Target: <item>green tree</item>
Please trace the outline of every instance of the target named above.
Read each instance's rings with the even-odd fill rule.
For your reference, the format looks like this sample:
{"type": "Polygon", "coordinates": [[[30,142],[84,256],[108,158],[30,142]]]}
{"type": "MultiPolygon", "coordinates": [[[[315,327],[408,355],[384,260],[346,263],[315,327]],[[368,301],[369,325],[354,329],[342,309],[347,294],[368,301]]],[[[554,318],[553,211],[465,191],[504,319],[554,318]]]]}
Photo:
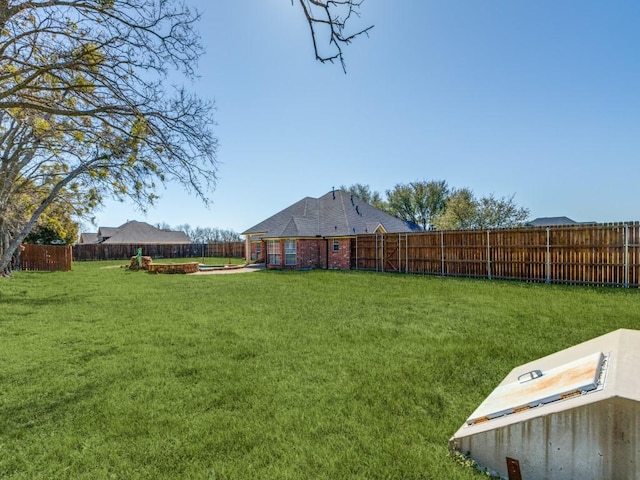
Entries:
{"type": "Polygon", "coordinates": [[[437,230],[453,230],[474,228],[477,220],[478,208],[477,202],[471,190],[467,188],[453,190],[446,201],[446,206],[441,215],[434,220],[434,225],[437,230]]]}
{"type": "Polygon", "coordinates": [[[24,243],[47,244],[60,244],[71,245],[77,242],[79,233],[79,224],[73,218],[73,213],[70,209],[70,205],[57,202],[40,216],[34,227],[24,239],[24,243]]]}
{"type": "Polygon", "coordinates": [[[413,222],[421,226],[425,230],[434,226],[434,222],[444,211],[449,193],[449,188],[446,181],[425,181],[412,182],[408,184],[398,184],[392,189],[386,191],[387,199],[387,211],[405,221],[413,222]]]}
{"type": "Polygon", "coordinates": [[[373,206],[382,210],[386,210],[386,203],[384,202],[380,193],[371,189],[369,185],[360,184],[360,183],[350,185],[349,187],[344,186],[344,185],[340,187],[341,190],[351,194],[352,195],[373,206]]]}
{"type": "Polygon", "coordinates": [[[440,230],[481,229],[515,227],[523,224],[529,216],[528,209],[518,206],[514,200],[514,196],[496,198],[493,194],[477,199],[469,189],[464,188],[453,191],[447,200],[445,209],[441,216],[436,219],[435,227],[440,230]]]}
{"type": "Polygon", "coordinates": [[[477,219],[475,223],[475,228],[487,229],[488,228],[504,228],[520,226],[529,218],[529,210],[516,204],[514,200],[515,194],[508,197],[505,196],[497,198],[493,194],[482,198],[478,201],[477,208],[477,219]]]}

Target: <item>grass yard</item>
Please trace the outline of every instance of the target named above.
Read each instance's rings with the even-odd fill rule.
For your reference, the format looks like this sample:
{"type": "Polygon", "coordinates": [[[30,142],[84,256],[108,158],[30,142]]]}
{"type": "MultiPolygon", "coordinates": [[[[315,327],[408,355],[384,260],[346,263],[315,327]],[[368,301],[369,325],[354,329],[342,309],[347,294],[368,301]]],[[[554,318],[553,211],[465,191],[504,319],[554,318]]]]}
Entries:
{"type": "Polygon", "coordinates": [[[0,284],[0,479],[474,479],[479,475],[448,458],[446,442],[490,391],[517,365],[622,327],[640,329],[640,291],[600,289],[357,272],[285,272],[265,271],[236,275],[152,275],[110,267],[124,262],[75,263],[72,273],[20,273],[0,284]]]}

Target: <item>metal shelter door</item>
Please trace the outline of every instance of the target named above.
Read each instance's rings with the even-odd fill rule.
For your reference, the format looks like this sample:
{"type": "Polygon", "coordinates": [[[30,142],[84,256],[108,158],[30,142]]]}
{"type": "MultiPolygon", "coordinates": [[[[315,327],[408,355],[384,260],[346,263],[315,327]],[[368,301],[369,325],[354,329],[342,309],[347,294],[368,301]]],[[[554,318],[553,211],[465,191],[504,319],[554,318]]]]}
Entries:
{"type": "Polygon", "coordinates": [[[522,480],[522,477],[518,460],[510,457],[506,457],[507,468],[508,476],[508,480],[522,480]]]}

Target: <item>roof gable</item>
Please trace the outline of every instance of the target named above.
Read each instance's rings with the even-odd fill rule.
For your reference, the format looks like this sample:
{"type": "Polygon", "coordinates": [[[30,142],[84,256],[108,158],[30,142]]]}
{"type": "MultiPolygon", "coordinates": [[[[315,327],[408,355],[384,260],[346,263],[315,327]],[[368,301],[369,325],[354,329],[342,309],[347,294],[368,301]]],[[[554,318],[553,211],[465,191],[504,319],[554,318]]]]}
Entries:
{"type": "Polygon", "coordinates": [[[98,240],[99,241],[109,238],[116,234],[118,230],[121,227],[99,227],[97,234],[98,240]]]}
{"type": "Polygon", "coordinates": [[[96,233],[90,232],[80,233],[80,238],[79,243],[82,244],[94,244],[98,242],[98,234],[96,233]]]}
{"type": "Polygon", "coordinates": [[[367,222],[366,224],[366,228],[365,233],[387,233],[383,226],[379,223],[373,222],[367,222]]]}

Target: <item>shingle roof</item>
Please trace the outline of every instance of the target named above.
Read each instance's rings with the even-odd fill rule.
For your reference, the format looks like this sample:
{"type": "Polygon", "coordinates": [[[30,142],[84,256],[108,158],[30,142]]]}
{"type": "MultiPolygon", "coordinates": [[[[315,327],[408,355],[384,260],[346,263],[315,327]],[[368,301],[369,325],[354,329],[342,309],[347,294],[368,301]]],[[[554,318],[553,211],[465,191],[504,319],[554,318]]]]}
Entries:
{"type": "Polygon", "coordinates": [[[388,214],[341,190],[335,190],[328,193],[319,198],[306,197],[245,231],[242,235],[253,234],[262,234],[264,238],[320,237],[334,237],[349,236],[366,233],[374,233],[379,226],[389,233],[407,232],[418,231],[418,227],[388,214]]]}
{"type": "Polygon", "coordinates": [[[118,230],[121,227],[100,227],[97,233],[98,238],[98,242],[99,241],[105,238],[109,238],[116,234],[118,230]]]}
{"type": "Polygon", "coordinates": [[[575,225],[579,223],[565,216],[560,217],[540,217],[533,220],[527,223],[527,226],[550,226],[571,225],[575,225]]]}
{"type": "Polygon", "coordinates": [[[79,243],[82,244],[94,244],[98,242],[98,234],[96,233],[92,233],[86,232],[88,233],[81,233],[79,243]]]}
{"type": "Polygon", "coordinates": [[[106,244],[180,244],[191,243],[188,237],[184,232],[163,230],[157,228],[145,222],[130,221],[114,229],[110,229],[109,227],[101,228],[99,232],[102,238],[107,237],[105,233],[112,233],[103,243],[106,244]],[[115,232],[110,231],[115,229],[115,232]]]}

